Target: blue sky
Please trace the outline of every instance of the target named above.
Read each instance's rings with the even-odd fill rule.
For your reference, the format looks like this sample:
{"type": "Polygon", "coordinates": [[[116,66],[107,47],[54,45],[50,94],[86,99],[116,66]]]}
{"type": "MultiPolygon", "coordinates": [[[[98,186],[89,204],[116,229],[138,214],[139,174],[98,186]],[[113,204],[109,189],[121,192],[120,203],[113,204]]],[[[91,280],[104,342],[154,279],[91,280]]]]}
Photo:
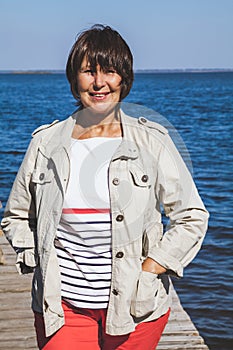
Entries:
{"type": "Polygon", "coordinates": [[[107,24],[118,30],[128,43],[134,55],[134,69],[209,68],[233,68],[233,0],[118,0],[114,2],[109,0],[89,0],[85,1],[73,0],[0,0],[0,70],[19,69],[23,70],[32,69],[64,69],[68,53],[78,33],[82,30],[88,28],[95,23],[107,24]]]}

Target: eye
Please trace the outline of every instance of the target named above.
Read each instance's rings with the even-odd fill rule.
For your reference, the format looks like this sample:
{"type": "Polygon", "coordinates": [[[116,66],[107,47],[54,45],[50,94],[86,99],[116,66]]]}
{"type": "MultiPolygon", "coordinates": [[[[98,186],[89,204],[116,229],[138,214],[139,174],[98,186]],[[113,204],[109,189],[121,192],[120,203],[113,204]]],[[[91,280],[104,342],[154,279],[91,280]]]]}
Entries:
{"type": "Polygon", "coordinates": [[[117,72],[116,71],[114,68],[109,68],[107,71],[107,73],[113,74],[117,72]]]}
{"type": "Polygon", "coordinates": [[[81,73],[88,74],[89,75],[93,75],[95,73],[95,69],[94,69],[90,67],[86,66],[87,67],[81,67],[80,72],[81,73]]]}
{"type": "Polygon", "coordinates": [[[91,74],[95,73],[94,72],[94,70],[92,69],[86,69],[82,72],[86,73],[91,74]]]}

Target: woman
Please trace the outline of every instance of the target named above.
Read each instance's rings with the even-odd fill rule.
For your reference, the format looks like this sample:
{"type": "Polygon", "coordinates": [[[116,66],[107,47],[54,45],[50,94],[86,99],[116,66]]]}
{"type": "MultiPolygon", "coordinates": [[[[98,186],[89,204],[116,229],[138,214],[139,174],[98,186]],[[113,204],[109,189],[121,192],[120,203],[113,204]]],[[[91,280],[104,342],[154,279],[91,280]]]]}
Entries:
{"type": "Polygon", "coordinates": [[[192,260],[200,248],[206,230],[208,214],[198,194],[191,177],[165,128],[142,117],[138,119],[127,116],[121,109],[120,103],[129,93],[133,80],[132,55],[128,46],[119,34],[109,27],[97,25],[82,33],[78,38],[70,52],[66,70],[72,93],[79,105],[78,111],[64,121],[41,127],[34,132],[32,140],[11,191],[2,225],[8,239],[18,254],[17,265],[20,273],[34,272],[32,295],[32,305],[35,315],[35,324],[39,348],[47,350],[98,349],[110,350],[155,349],[169,316],[170,305],[169,290],[169,274],[181,277],[185,266],[192,260]],[[164,234],[161,222],[161,203],[170,221],[170,226],[164,234]]]}

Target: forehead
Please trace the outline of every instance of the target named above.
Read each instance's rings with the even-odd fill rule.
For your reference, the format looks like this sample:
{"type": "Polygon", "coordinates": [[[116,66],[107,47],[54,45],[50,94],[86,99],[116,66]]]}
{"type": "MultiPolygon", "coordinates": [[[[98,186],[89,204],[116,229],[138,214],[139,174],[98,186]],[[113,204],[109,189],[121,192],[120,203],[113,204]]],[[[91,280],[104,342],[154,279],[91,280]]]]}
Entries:
{"type": "Polygon", "coordinates": [[[85,55],[81,63],[81,68],[84,67],[86,67],[91,66],[90,62],[87,57],[86,55],[85,55]]]}
{"type": "Polygon", "coordinates": [[[117,62],[115,62],[114,58],[109,56],[110,55],[103,55],[100,53],[96,55],[92,55],[92,54],[87,52],[84,56],[82,61],[81,62],[80,68],[90,67],[94,68],[99,67],[103,70],[111,68],[113,68],[117,69],[117,62]]]}

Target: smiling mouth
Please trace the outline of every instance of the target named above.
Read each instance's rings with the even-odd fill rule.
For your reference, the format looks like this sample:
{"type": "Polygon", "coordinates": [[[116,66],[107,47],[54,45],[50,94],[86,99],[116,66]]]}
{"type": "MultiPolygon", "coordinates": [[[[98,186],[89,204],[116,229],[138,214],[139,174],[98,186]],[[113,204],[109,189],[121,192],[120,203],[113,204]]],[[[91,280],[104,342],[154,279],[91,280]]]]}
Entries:
{"type": "Polygon", "coordinates": [[[106,97],[110,92],[98,93],[96,93],[90,92],[89,95],[95,98],[102,99],[106,97]]]}

